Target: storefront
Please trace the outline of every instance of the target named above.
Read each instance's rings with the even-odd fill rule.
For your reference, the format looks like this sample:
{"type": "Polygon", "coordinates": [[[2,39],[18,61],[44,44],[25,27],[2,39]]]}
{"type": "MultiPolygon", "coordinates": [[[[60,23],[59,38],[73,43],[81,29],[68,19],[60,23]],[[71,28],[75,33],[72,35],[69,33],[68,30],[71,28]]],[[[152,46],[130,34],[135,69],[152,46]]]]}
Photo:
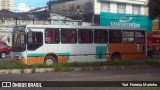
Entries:
{"type": "Polygon", "coordinates": [[[137,15],[129,14],[112,13],[101,12],[100,15],[100,25],[103,26],[117,27],[130,28],[145,28],[147,32],[151,32],[152,30],[152,22],[149,18],[148,16],[137,15]]]}

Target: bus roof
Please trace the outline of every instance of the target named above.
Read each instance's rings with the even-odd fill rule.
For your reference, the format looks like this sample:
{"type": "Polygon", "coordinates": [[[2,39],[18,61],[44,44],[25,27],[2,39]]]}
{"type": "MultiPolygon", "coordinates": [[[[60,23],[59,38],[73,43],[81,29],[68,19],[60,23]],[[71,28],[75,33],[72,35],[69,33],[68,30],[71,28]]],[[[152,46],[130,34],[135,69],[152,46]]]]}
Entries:
{"type": "Polygon", "coordinates": [[[122,30],[146,30],[143,28],[128,28],[120,27],[116,27],[102,26],[80,26],[66,25],[17,25],[20,26],[26,26],[28,28],[63,28],[61,29],[65,28],[69,28],[73,29],[71,28],[84,29],[112,29],[115,30],[113,29],[119,30],[117,29],[122,30]]]}

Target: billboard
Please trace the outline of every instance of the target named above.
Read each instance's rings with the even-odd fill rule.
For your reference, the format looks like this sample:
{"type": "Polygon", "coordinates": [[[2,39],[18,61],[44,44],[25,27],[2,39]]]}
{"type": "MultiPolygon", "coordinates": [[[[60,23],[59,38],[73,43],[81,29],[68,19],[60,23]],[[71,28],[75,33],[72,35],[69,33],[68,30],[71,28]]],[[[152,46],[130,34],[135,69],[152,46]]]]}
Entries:
{"type": "Polygon", "coordinates": [[[152,22],[149,18],[148,16],[136,15],[131,14],[127,14],[113,13],[101,12],[100,15],[100,25],[103,26],[117,27],[130,28],[145,28],[147,31],[148,32],[152,31],[152,22]]]}
{"type": "Polygon", "coordinates": [[[72,16],[80,14],[93,13],[93,0],[71,0],[67,1],[63,0],[65,1],[59,1],[59,3],[53,3],[51,6],[51,12],[61,15],[66,16],[72,16]]]}

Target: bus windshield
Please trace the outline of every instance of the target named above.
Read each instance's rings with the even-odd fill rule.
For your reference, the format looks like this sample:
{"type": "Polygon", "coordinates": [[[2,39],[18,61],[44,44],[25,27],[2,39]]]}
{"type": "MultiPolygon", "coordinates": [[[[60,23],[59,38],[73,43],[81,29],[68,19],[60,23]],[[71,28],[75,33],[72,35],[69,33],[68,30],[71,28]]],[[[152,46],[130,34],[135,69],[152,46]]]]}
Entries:
{"type": "MultiPolygon", "coordinates": [[[[17,31],[17,28],[15,28],[13,33],[12,42],[12,49],[11,47],[12,51],[24,51],[26,47],[25,44],[25,31],[24,30],[20,30],[18,29],[17,31]]],[[[22,29],[22,28],[21,27],[21,29],[22,29]]]]}

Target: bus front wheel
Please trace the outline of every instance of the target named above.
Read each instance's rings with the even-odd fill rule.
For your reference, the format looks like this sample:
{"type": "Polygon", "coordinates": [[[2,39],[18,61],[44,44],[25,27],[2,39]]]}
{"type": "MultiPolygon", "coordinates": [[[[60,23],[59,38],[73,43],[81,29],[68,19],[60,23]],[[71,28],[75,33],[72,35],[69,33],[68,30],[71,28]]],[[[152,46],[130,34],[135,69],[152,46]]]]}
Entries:
{"type": "Polygon", "coordinates": [[[47,65],[51,65],[55,63],[57,63],[57,61],[55,57],[51,56],[46,56],[45,59],[45,64],[47,65]]]}
{"type": "Polygon", "coordinates": [[[113,54],[111,57],[111,61],[120,61],[121,59],[121,58],[120,54],[113,54]]]}

